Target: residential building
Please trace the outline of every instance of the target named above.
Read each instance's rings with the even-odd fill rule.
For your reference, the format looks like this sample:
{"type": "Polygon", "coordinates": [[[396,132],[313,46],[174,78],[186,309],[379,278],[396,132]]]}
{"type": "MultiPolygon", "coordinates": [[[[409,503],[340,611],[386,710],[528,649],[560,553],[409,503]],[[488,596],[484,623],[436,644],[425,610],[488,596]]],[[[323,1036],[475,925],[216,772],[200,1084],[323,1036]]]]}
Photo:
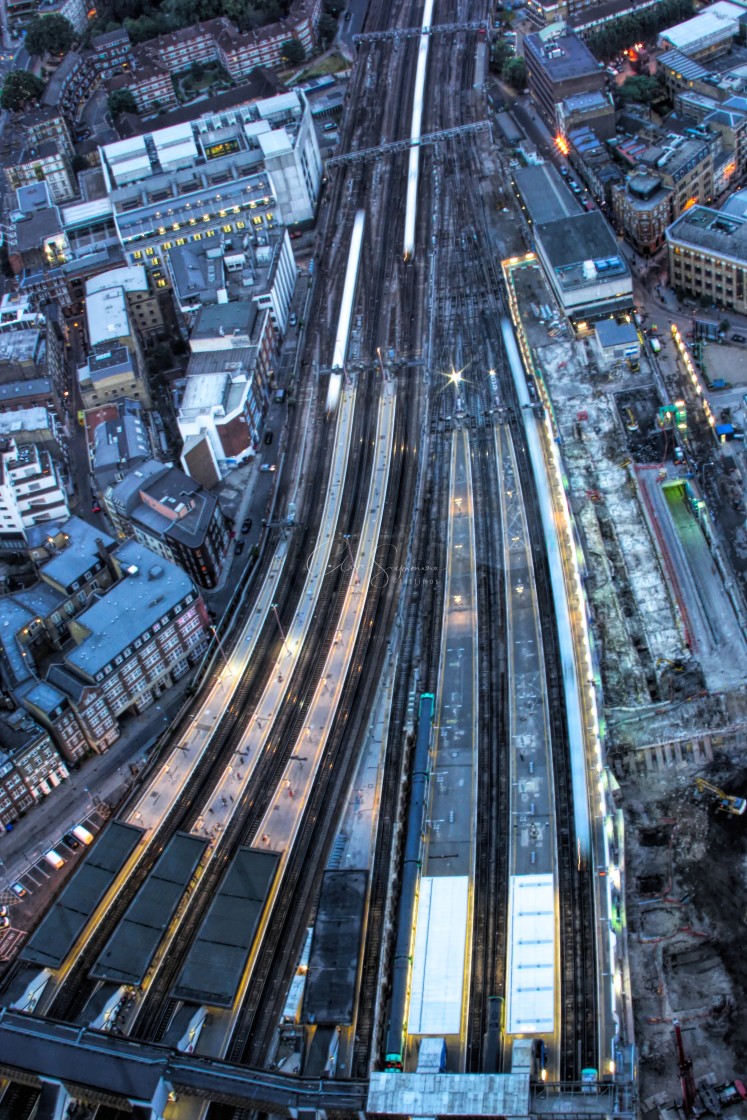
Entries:
{"type": "MultiPolygon", "coordinates": [[[[527,12],[533,23],[539,27],[543,27],[558,21],[566,21],[577,34],[585,34],[598,28],[627,14],[630,10],[629,0],[527,0],[527,12]]],[[[653,7],[663,0],[641,0],[636,5],[637,12],[653,7]]]]}
{"type": "Polygon", "coordinates": [[[23,552],[27,546],[26,532],[30,526],[62,519],[66,520],[69,516],[67,496],[56,466],[49,452],[33,444],[18,445],[13,436],[4,436],[0,442],[0,549],[5,554],[23,552]]]}
{"type": "MultiPolygon", "coordinates": [[[[242,338],[227,329],[221,337],[215,317],[203,324],[202,336],[189,343],[207,342],[216,333],[224,346],[193,353],[188,366],[186,384],[177,419],[183,442],[182,467],[189,475],[208,489],[240,462],[253,455],[258,445],[269,400],[269,372],[273,342],[270,315],[249,304],[255,316],[250,335],[251,345],[232,345],[233,340],[242,338]]],[[[205,307],[201,315],[206,319],[217,308],[205,307]]],[[[237,305],[218,305],[223,312],[237,305]]]]}
{"type": "Polygon", "coordinates": [[[170,248],[223,236],[237,243],[249,235],[260,237],[279,224],[308,220],[313,216],[321,183],[321,160],[308,104],[303,93],[291,92],[267,99],[240,104],[220,114],[206,113],[188,122],[103,146],[101,156],[110,205],[119,240],[129,262],[147,267],[158,289],[169,285],[164,257],[170,248]]]}
{"type": "Polygon", "coordinates": [[[576,174],[599,204],[606,207],[611,204],[612,189],[615,185],[624,181],[624,176],[611,157],[608,145],[601,142],[591,128],[585,126],[570,130],[566,136],[568,147],[568,160],[576,174]]]}
{"type": "Polygon", "coordinates": [[[5,827],[14,823],[38,802],[69,776],[67,767],[57,751],[47,731],[43,728],[26,711],[19,710],[0,718],[0,826],[5,827]]]}
{"type": "Polygon", "coordinates": [[[94,64],[100,79],[106,80],[121,72],[131,70],[133,63],[133,50],[129,35],[125,29],[122,28],[93,37],[91,41],[91,46],[94,57],[94,64]]]}
{"type": "Polygon", "coordinates": [[[616,131],[614,104],[609,93],[600,89],[588,93],[584,92],[572,95],[558,104],[556,110],[560,132],[567,137],[571,131],[586,128],[592,130],[599,139],[606,140],[614,138],[616,131]]]}
{"type": "Polygon", "coordinates": [[[552,289],[564,313],[577,328],[633,307],[633,289],[631,273],[614,236],[601,213],[596,211],[534,224],[534,234],[537,253],[552,289]]]}
{"type": "Polygon", "coordinates": [[[78,385],[85,410],[93,409],[107,402],[115,402],[122,398],[131,398],[142,403],[146,408],[150,407],[150,395],[146,380],[135,354],[124,345],[100,343],[91,351],[85,364],[78,368],[78,385]]]}
{"type": "Polygon", "coordinates": [[[175,303],[185,327],[190,328],[203,305],[250,297],[257,306],[269,310],[273,326],[283,336],[287,327],[289,311],[298,272],[287,230],[277,229],[260,236],[263,244],[252,245],[253,239],[221,234],[219,244],[215,246],[209,241],[171,247],[165,257],[175,303]]]}
{"type": "Polygon", "coordinates": [[[557,23],[524,37],[524,54],[527,70],[527,81],[529,92],[539,111],[552,131],[558,127],[558,117],[557,106],[576,94],[588,94],[606,91],[606,75],[604,69],[579,37],[562,24],[557,23]]]}
{"type": "Polygon", "coordinates": [[[111,289],[121,289],[123,294],[129,321],[135,329],[135,336],[145,340],[151,340],[163,335],[164,327],[163,315],[159,301],[145,268],[141,266],[130,265],[103,272],[87,281],[85,288],[87,302],[93,296],[111,289]]]}
{"type": "Polygon", "coordinates": [[[207,609],[188,576],[182,569],[133,540],[123,543],[111,556],[122,577],[109,591],[69,624],[76,646],[65,652],[62,661],[48,669],[47,682],[68,698],[91,748],[102,752],[118,738],[121,717],[128,712],[143,712],[198,660],[209,642],[207,609]]]}
{"type": "Polygon", "coordinates": [[[34,145],[29,145],[18,155],[10,155],[5,159],[3,168],[6,181],[10,190],[14,191],[20,187],[33,184],[43,179],[47,183],[53,203],[63,202],[73,198],[77,192],[77,185],[69,157],[61,140],[49,139],[34,145]]]}
{"type": "Polygon", "coordinates": [[[90,466],[99,494],[104,494],[107,487],[119,481],[130,471],[139,467],[153,456],[151,441],[141,404],[125,397],[85,412],[84,418],[90,466]]]}
{"type": "Polygon", "coordinates": [[[65,760],[72,763],[79,762],[90,750],[85,734],[68,696],[44,679],[31,683],[23,689],[20,697],[24,706],[43,728],[48,730],[60,753],[65,760]]]}
{"type": "Polygon", "coordinates": [[[92,19],[96,12],[86,0],[40,0],[38,11],[39,15],[57,14],[68,20],[71,24],[78,37],[84,35],[89,25],[89,11],[93,12],[92,19]]]}
{"type": "Polygon", "coordinates": [[[55,70],[42,96],[42,105],[56,108],[71,120],[76,119],[79,110],[93,91],[99,80],[92,51],[70,51],[63,58],[55,70]]]}
{"type": "Polygon", "coordinates": [[[747,314],[747,219],[736,214],[696,205],[680,216],[666,231],[670,284],[675,290],[698,299],[710,301],[713,305],[747,314]]]}
{"type": "Polygon", "coordinates": [[[217,496],[207,492],[191,478],[178,469],[150,459],[106,490],[104,500],[110,517],[121,536],[132,536],[155,552],[180,565],[200,588],[213,588],[218,581],[228,545],[228,530],[217,496]]]}
{"type": "Polygon", "coordinates": [[[23,112],[23,132],[26,149],[36,148],[46,141],[54,142],[60,151],[71,160],[74,154],[74,145],[66,117],[54,106],[41,105],[23,112]]]}

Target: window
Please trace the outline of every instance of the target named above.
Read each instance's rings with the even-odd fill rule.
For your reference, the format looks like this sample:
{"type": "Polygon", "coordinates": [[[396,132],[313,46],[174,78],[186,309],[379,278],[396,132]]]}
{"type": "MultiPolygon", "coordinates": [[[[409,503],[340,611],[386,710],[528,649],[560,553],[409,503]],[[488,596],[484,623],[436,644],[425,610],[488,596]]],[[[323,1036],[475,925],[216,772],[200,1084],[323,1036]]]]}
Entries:
{"type": "Polygon", "coordinates": [[[223,232],[227,234],[233,232],[231,224],[227,224],[222,226],[222,232],[223,232]]]}
{"type": "Polygon", "coordinates": [[[143,255],[141,250],[136,250],[133,254],[133,259],[135,260],[141,260],[143,255]]]}
{"type": "Polygon", "coordinates": [[[150,256],[154,255],[155,251],[153,247],[149,247],[145,249],[146,256],[150,256]]]}
{"type": "Polygon", "coordinates": [[[168,286],[167,283],[168,282],[164,279],[158,279],[157,282],[157,287],[160,288],[164,288],[168,286]]]}
{"type": "Polygon", "coordinates": [[[207,237],[211,237],[216,235],[216,231],[214,229],[210,229],[206,231],[206,235],[207,237]]]}

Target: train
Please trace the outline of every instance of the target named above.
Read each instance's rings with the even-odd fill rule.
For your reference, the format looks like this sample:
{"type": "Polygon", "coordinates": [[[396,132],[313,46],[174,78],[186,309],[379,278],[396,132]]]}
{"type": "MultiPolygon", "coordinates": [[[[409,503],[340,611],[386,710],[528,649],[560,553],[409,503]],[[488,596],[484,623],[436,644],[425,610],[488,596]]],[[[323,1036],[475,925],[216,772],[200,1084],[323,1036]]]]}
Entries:
{"type": "Polygon", "coordinates": [[[411,146],[409,154],[403,254],[406,263],[414,257],[419,174],[420,142],[422,130],[422,119],[427,63],[430,40],[429,30],[432,22],[434,0],[425,0],[422,28],[420,39],[416,71],[411,131],[411,146]]]}
{"type": "Polygon", "coordinates": [[[402,864],[401,887],[397,913],[396,937],[392,968],[390,1011],[385,1050],[385,1069],[402,1072],[407,1038],[407,1019],[415,917],[420,875],[424,822],[427,804],[432,728],[435,709],[435,696],[431,693],[423,693],[420,697],[417,734],[412,766],[407,812],[407,823],[402,864]]]}
{"type": "Polygon", "coordinates": [[[356,292],[365,223],[365,211],[358,210],[355,216],[349,251],[332,361],[332,368],[326,401],[326,414],[335,413],[339,399],[349,340],[350,329],[356,292]]]}
{"type": "MultiPolygon", "coordinates": [[[[565,699],[566,719],[568,734],[578,869],[583,870],[588,866],[591,842],[590,808],[585,750],[584,717],[581,709],[575,659],[570,637],[572,625],[564,585],[563,565],[546,480],[546,468],[536,423],[525,423],[526,443],[538,495],[557,621],[565,699]]],[[[528,380],[519,352],[512,324],[505,316],[501,324],[503,346],[512,376],[520,409],[527,410],[536,402],[536,388],[532,394],[533,381],[528,380]]]]}

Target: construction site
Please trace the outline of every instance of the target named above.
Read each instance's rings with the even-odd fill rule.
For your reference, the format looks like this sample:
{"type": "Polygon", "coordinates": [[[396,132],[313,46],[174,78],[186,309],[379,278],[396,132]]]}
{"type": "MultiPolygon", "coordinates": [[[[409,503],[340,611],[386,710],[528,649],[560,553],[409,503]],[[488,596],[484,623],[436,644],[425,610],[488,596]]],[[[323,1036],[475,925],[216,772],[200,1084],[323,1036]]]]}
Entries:
{"type": "MultiPolygon", "coordinates": [[[[618,783],[625,824],[626,919],[639,1067],[641,1114],[649,1118],[691,1115],[747,1116],[747,1023],[742,1012],[747,996],[741,934],[747,919],[747,735],[747,664],[739,556],[747,537],[734,534],[734,475],[683,386],[682,400],[669,401],[641,330],[641,351],[634,362],[603,362],[590,332],[574,338],[534,257],[511,271],[516,302],[546,408],[551,412],[567,475],[567,490],[586,564],[585,580],[604,706],[607,759],[618,783]],[[696,458],[708,464],[712,478],[691,469],[696,458]]],[[[665,386],[683,374],[673,353],[665,386]]]]}

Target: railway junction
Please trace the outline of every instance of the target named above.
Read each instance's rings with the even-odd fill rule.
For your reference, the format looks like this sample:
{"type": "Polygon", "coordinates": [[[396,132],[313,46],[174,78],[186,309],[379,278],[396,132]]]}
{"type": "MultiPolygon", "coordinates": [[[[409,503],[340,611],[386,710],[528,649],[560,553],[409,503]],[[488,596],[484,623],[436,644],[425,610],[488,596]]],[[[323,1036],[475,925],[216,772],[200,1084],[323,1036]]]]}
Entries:
{"type": "MultiPolygon", "coordinates": [[[[145,773],[2,977],[0,1072],[17,1116],[61,1115],[78,1103],[103,1120],[136,1115],[173,1120],[288,1116],[632,1116],[637,1107],[625,902],[626,850],[617,779],[607,766],[605,700],[610,653],[594,644],[594,596],[585,561],[596,502],[578,509],[579,480],[589,468],[570,444],[581,410],[560,373],[569,341],[538,333],[530,313],[542,278],[533,253],[500,260],[493,251],[490,175],[505,159],[485,127],[486,13],[482,4],[371,0],[350,81],[350,95],[321,205],[297,399],[270,522],[248,592],[220,630],[195,704],[164,737],[145,773]]],[[[649,619],[663,623],[658,640],[685,632],[672,600],[656,585],[650,593],[649,619]]],[[[638,699],[648,686],[645,665],[620,644],[638,699]]],[[[682,560],[697,564],[699,539],[682,535],[682,560]]],[[[598,455],[596,492],[607,493],[609,459],[598,455]]],[[[664,518],[668,496],[662,490],[651,503],[664,518]]],[[[541,303],[561,315],[546,285],[541,303]]]]}

